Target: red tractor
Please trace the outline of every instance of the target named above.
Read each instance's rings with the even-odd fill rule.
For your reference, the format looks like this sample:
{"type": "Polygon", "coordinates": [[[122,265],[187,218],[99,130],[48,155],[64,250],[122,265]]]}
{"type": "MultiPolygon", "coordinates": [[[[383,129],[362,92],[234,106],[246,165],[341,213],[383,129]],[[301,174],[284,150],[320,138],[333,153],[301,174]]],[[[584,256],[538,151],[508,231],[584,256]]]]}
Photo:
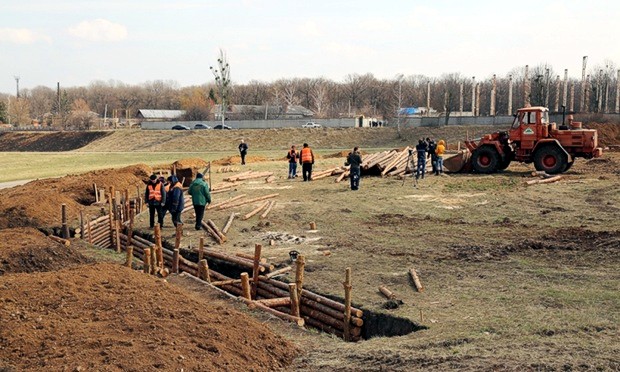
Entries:
{"type": "Polygon", "coordinates": [[[590,158],[602,156],[602,149],[597,146],[598,139],[596,130],[582,128],[582,123],[574,121],[572,115],[568,115],[568,126],[564,125],[564,119],[562,125],[558,128],[556,123],[550,123],[548,109],[544,107],[529,107],[518,110],[513,123],[509,131],[500,132],[484,135],[478,142],[466,140],[465,144],[470,153],[464,152],[447,163],[446,167],[451,171],[470,170],[480,173],[493,173],[497,171],[506,169],[512,160],[527,163],[534,163],[536,169],[551,174],[561,173],[570,169],[576,157],[590,158]]]}

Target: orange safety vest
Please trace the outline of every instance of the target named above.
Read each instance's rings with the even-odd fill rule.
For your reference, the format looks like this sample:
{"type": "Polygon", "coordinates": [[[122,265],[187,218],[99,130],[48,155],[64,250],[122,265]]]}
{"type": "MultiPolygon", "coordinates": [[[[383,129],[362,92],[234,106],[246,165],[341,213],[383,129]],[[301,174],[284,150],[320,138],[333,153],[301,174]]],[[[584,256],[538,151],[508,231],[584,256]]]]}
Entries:
{"type": "Polygon", "coordinates": [[[306,147],[301,150],[301,162],[304,163],[312,163],[313,160],[312,151],[309,147],[306,147]]]}
{"type": "MultiPolygon", "coordinates": [[[[161,192],[162,188],[160,187],[158,188],[154,187],[158,185],[149,184],[148,186],[149,194],[149,200],[154,200],[159,202],[162,200],[162,196],[161,192]]],[[[159,186],[163,185],[160,182],[159,186]]]]}

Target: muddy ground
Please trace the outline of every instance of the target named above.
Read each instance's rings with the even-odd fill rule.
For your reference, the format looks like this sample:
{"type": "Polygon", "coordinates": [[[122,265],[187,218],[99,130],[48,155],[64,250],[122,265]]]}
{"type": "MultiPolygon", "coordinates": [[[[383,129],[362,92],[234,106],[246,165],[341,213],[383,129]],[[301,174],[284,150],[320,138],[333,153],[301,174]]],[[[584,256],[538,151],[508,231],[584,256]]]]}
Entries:
{"type": "MultiPolygon", "coordinates": [[[[514,163],[503,173],[488,176],[474,175],[426,176],[416,188],[411,180],[374,177],[363,177],[360,191],[350,191],[346,182],[336,184],[332,177],[307,183],[286,179],[285,161],[250,162],[240,170],[271,170],[278,177],[275,183],[266,184],[263,179],[246,181],[231,192],[214,195],[213,203],[244,193],[250,197],[278,192],[277,203],[268,218],[236,219],[223,247],[209,240],[209,245],[230,252],[252,252],[255,243],[263,243],[265,256],[273,263],[287,265],[289,250],[298,250],[307,257],[306,285],[316,291],[341,297],[345,267],[353,268],[353,302],[365,309],[415,320],[428,328],[401,337],[379,337],[352,344],[315,331],[300,331],[276,320],[268,323],[270,329],[297,346],[302,352],[286,370],[449,370],[619,370],[618,360],[620,312],[619,282],[620,218],[620,155],[607,152],[603,158],[587,161],[579,158],[561,182],[545,185],[525,186],[533,167],[514,163]],[[376,289],[386,284],[404,304],[389,310],[385,308],[387,300],[376,289]],[[413,266],[418,271],[426,291],[416,293],[406,271],[413,266]],[[311,220],[317,223],[317,231],[308,231],[311,220]]],[[[184,230],[183,247],[195,247],[201,234],[193,230],[193,213],[187,212],[182,217],[188,228],[184,230]]],[[[221,227],[232,210],[210,210],[205,215],[221,227]]],[[[316,162],[317,171],[344,163],[335,155],[316,162]]],[[[28,348],[33,367],[50,358],[28,348]]],[[[148,234],[148,215],[139,215],[136,226],[148,234]]],[[[204,290],[180,281],[182,288],[201,297],[204,290]]],[[[55,273],[32,281],[53,287],[55,273]]],[[[163,231],[164,238],[173,239],[168,216],[163,231]]],[[[219,184],[230,174],[214,174],[212,183],[219,184]]],[[[91,359],[95,365],[109,366],[104,356],[91,359]]],[[[250,204],[233,210],[244,215],[255,206],[250,204]]],[[[119,275],[110,277],[110,286],[121,285],[119,275]]],[[[92,283],[101,295],[109,290],[92,283]]],[[[15,276],[33,274],[5,274],[0,281],[15,276]]],[[[4,313],[0,317],[3,322],[12,315],[4,313]]],[[[279,145],[272,158],[281,155],[279,145]]],[[[277,357],[273,367],[283,365],[277,357]]],[[[191,347],[191,341],[183,342],[183,347],[191,347]]],[[[49,310],[43,306],[34,313],[49,310]]],[[[10,289],[2,297],[13,295],[10,289]]]]}

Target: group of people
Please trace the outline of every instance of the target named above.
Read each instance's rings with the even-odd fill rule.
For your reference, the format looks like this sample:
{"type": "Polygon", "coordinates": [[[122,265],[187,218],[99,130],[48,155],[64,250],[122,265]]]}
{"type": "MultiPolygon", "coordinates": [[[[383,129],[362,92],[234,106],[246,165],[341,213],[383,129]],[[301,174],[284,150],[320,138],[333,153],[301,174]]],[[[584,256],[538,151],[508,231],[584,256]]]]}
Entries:
{"type": "MultiPolygon", "coordinates": [[[[415,150],[417,153],[417,163],[415,175],[416,179],[425,178],[426,162],[429,157],[431,160],[432,170],[433,174],[438,175],[443,174],[443,156],[446,150],[445,141],[441,139],[437,144],[432,138],[428,137],[425,139],[421,138],[416,146],[415,150]]],[[[410,150],[410,155],[412,154],[413,150],[410,150]]]]}
{"type": "MultiPolygon", "coordinates": [[[[158,223],[163,229],[166,212],[170,212],[172,222],[175,227],[179,224],[182,224],[181,216],[185,203],[183,193],[183,188],[176,175],[172,175],[167,178],[153,174],[151,175],[145,191],[145,200],[149,208],[149,222],[150,228],[154,228],[156,214],[158,223]]],[[[188,192],[192,197],[192,202],[196,217],[195,229],[200,231],[206,206],[211,202],[209,187],[201,173],[198,173],[195,179],[189,187],[188,192]]]]}

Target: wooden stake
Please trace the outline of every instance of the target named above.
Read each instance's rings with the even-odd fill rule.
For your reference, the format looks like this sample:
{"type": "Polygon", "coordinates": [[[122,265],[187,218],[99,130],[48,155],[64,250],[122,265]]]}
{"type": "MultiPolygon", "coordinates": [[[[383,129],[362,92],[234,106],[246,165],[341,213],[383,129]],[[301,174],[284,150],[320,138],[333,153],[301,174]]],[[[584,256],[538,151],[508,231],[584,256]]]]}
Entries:
{"type": "Polygon", "coordinates": [[[298,294],[298,298],[301,298],[302,294],[304,276],[305,264],[305,257],[302,255],[298,255],[297,259],[296,260],[296,273],[295,280],[297,287],[298,294]]]}
{"type": "Polygon", "coordinates": [[[105,204],[106,202],[105,190],[106,189],[102,188],[98,190],[99,192],[99,194],[97,202],[101,204],[105,204]]]}
{"type": "Polygon", "coordinates": [[[62,228],[61,232],[62,234],[62,238],[66,239],[70,237],[70,235],[67,223],[67,213],[66,208],[67,208],[66,204],[63,203],[61,206],[61,214],[62,228]]]}
{"type": "MultiPolygon", "coordinates": [[[[278,307],[283,307],[287,306],[287,307],[291,305],[291,299],[288,297],[284,297],[280,298],[272,298],[257,300],[253,301],[256,303],[259,303],[271,308],[278,307]]],[[[252,305],[250,304],[250,308],[252,308],[252,305]]]]}
{"type": "Polygon", "coordinates": [[[204,236],[201,236],[199,239],[199,245],[198,256],[198,260],[199,262],[203,260],[204,256],[204,236]]]}
{"type": "Polygon", "coordinates": [[[128,237],[126,245],[129,246],[132,244],[132,240],[134,224],[135,214],[135,206],[130,209],[129,220],[129,224],[127,233],[127,237],[128,237]]]}
{"type": "Polygon", "coordinates": [[[183,231],[183,225],[182,223],[178,223],[176,227],[175,236],[175,249],[179,250],[180,248],[183,231]]]}
{"type": "Polygon", "coordinates": [[[199,261],[198,268],[198,274],[199,278],[208,282],[211,282],[210,273],[207,260],[203,259],[199,261]]]}
{"type": "Polygon", "coordinates": [[[243,297],[249,300],[251,300],[252,299],[251,294],[251,288],[249,280],[249,275],[245,272],[244,272],[240,274],[242,290],[243,297]]]}
{"type": "Polygon", "coordinates": [[[179,270],[179,257],[180,259],[179,249],[175,248],[173,251],[172,269],[172,273],[177,274],[178,274],[179,270]]]}
{"type": "Polygon", "coordinates": [[[409,273],[418,292],[422,292],[424,291],[424,287],[423,287],[419,278],[414,268],[410,268],[409,273]]]}
{"type": "Polygon", "coordinates": [[[223,242],[226,242],[227,240],[226,236],[221,232],[217,226],[212,220],[208,219],[207,222],[207,223],[219,237],[223,242]]]}
{"type": "Polygon", "coordinates": [[[80,238],[83,239],[84,239],[85,233],[85,229],[84,231],[85,226],[83,210],[81,208],[80,213],[80,238]]]}
{"type": "Polygon", "coordinates": [[[116,248],[116,252],[119,253],[121,252],[121,245],[119,233],[120,233],[119,228],[119,224],[122,222],[118,220],[114,222],[114,231],[116,248]]]}
{"type": "Polygon", "coordinates": [[[289,286],[290,303],[291,309],[291,315],[293,316],[300,317],[300,310],[298,292],[296,283],[290,283],[289,286]]]}
{"type": "Polygon", "coordinates": [[[133,257],[133,247],[130,245],[128,245],[126,251],[126,259],[125,266],[129,267],[130,268],[132,267],[133,257]]]}
{"type": "Polygon", "coordinates": [[[205,231],[206,230],[210,236],[211,235],[218,243],[218,244],[222,245],[224,242],[222,239],[212,227],[204,221],[203,222],[202,220],[201,225],[205,231]]]}
{"type": "Polygon", "coordinates": [[[87,215],[87,220],[90,222],[87,222],[86,227],[87,225],[88,238],[89,244],[92,244],[93,242],[91,228],[90,217],[91,216],[87,215]]]}
{"type": "Polygon", "coordinates": [[[93,183],[93,188],[95,196],[95,202],[98,203],[99,203],[100,199],[99,198],[99,194],[96,183],[93,183]]]}
{"type": "Polygon", "coordinates": [[[313,220],[311,223],[310,221],[310,230],[316,230],[316,224],[313,220]]]}
{"type": "Polygon", "coordinates": [[[69,240],[52,235],[49,235],[48,238],[66,246],[70,246],[70,244],[71,244],[69,240]]]}
{"type": "Polygon", "coordinates": [[[256,298],[256,292],[258,284],[259,278],[259,268],[262,246],[261,244],[255,244],[254,260],[253,269],[253,275],[252,280],[253,278],[252,293],[252,297],[250,298],[256,298]]]}
{"type": "Polygon", "coordinates": [[[345,293],[345,304],[343,325],[344,327],[344,337],[345,341],[351,341],[351,328],[350,324],[351,320],[351,293],[352,287],[351,272],[351,268],[346,268],[345,273],[345,280],[343,284],[345,293]]]}
{"type": "Polygon", "coordinates": [[[292,268],[291,266],[287,266],[287,267],[282,268],[271,272],[265,275],[268,278],[272,278],[272,277],[286,273],[292,270],[292,268]]]}
{"type": "MultiPolygon", "coordinates": [[[[109,212],[108,210],[109,219],[109,223],[110,243],[110,247],[114,246],[114,220],[115,218],[113,214],[113,202],[112,198],[109,198],[108,203],[109,212]]],[[[113,190],[113,186],[109,189],[113,190]]]]}
{"type": "Polygon", "coordinates": [[[148,273],[147,274],[151,272],[151,250],[150,248],[146,248],[144,249],[143,262],[143,269],[144,273],[148,273]]]}

